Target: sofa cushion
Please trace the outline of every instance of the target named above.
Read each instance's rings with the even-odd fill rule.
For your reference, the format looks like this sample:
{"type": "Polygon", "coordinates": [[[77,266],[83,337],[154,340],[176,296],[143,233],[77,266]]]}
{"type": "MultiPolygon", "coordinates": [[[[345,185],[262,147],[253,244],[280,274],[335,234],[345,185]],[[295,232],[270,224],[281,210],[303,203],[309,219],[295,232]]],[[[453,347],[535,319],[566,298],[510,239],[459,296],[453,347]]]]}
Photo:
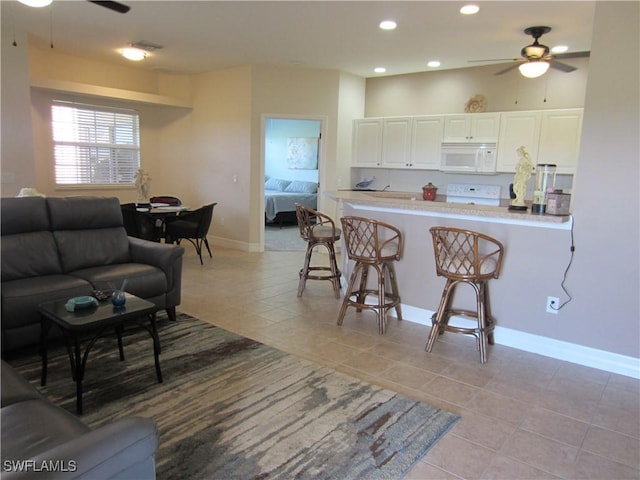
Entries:
{"type": "Polygon", "coordinates": [[[129,245],[126,231],[123,226],[123,220],[120,204],[117,198],[90,197],[54,197],[47,199],[52,228],[58,249],[63,272],[67,273],[72,271],[97,265],[105,265],[130,262],[129,245]]]}
{"type": "Polygon", "coordinates": [[[71,272],[70,275],[81,278],[89,282],[99,289],[104,290],[110,289],[109,283],[119,289],[124,279],[128,280],[127,281],[126,291],[141,298],[150,298],[163,295],[168,289],[166,276],[162,270],[151,265],[134,263],[126,263],[116,265],[92,267],[71,272]]]}
{"type": "Polygon", "coordinates": [[[30,458],[84,434],[91,430],[77,418],[70,413],[44,400],[36,399],[24,401],[3,407],[1,411],[1,420],[2,424],[1,439],[2,460],[17,460],[30,458]]]}
{"type": "Polygon", "coordinates": [[[20,233],[34,232],[46,230],[51,231],[46,201],[43,197],[23,197],[17,198],[5,197],[0,203],[0,227],[2,236],[20,233]]]}
{"type": "Polygon", "coordinates": [[[1,275],[2,282],[23,278],[62,273],[62,269],[59,258],[56,243],[51,231],[41,231],[2,236],[1,275]]]}
{"type": "Polygon", "coordinates": [[[129,244],[128,238],[124,227],[115,227],[103,229],[55,231],[53,234],[57,244],[63,271],[67,273],[96,265],[107,265],[123,263],[130,261],[129,244]]]}
{"type": "Polygon", "coordinates": [[[78,277],[63,275],[44,275],[41,276],[2,282],[1,296],[2,300],[2,326],[3,330],[13,327],[40,322],[40,317],[35,308],[39,304],[48,301],[65,299],[85,295],[91,295],[92,287],[88,282],[78,277]]]}

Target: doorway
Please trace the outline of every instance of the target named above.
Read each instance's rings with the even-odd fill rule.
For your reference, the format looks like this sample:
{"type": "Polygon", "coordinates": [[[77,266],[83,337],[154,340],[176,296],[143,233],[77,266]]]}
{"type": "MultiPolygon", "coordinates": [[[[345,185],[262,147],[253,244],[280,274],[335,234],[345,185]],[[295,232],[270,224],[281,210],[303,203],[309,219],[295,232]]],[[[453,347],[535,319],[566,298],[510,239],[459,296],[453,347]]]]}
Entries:
{"type": "Polygon", "coordinates": [[[323,119],[306,117],[283,117],[269,116],[264,119],[263,155],[265,179],[264,190],[265,217],[263,237],[264,251],[297,251],[306,249],[306,244],[300,238],[296,220],[294,203],[298,202],[316,209],[319,192],[322,151],[322,141],[323,119]]]}

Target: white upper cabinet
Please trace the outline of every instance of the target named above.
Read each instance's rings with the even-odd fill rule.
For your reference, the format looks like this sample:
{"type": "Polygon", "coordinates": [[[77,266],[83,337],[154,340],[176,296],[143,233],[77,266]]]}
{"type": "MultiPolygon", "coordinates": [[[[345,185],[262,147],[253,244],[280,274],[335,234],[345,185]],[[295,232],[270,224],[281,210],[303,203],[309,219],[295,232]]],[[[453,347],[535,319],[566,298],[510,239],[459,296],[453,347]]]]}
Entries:
{"type": "Polygon", "coordinates": [[[500,132],[498,140],[497,169],[498,172],[515,172],[516,166],[520,158],[516,150],[523,146],[530,155],[533,162],[537,163],[542,114],[540,111],[521,111],[519,112],[506,112],[501,114],[500,128],[500,132]]]}
{"type": "Polygon", "coordinates": [[[429,169],[437,170],[440,166],[440,156],[444,127],[444,116],[423,116],[423,117],[413,117],[411,148],[411,165],[416,168],[429,169]]]}
{"type": "Polygon", "coordinates": [[[543,111],[537,163],[549,163],[557,165],[557,173],[564,174],[575,174],[578,160],[582,126],[583,109],[577,109],[553,110],[543,111]]]}
{"type": "Polygon", "coordinates": [[[357,167],[382,167],[398,169],[438,169],[440,162],[440,147],[442,142],[444,122],[443,116],[419,116],[415,117],[394,117],[354,120],[354,150],[352,166],[357,167]]]}
{"type": "Polygon", "coordinates": [[[500,122],[500,113],[475,113],[477,114],[444,115],[444,129],[443,142],[448,143],[496,143],[498,139],[500,122]]]}
{"type": "Polygon", "coordinates": [[[412,117],[400,117],[398,118],[385,118],[383,122],[382,149],[382,155],[381,162],[383,167],[389,167],[396,168],[409,167],[411,163],[410,154],[410,150],[412,130],[412,117]]]}
{"type": "Polygon", "coordinates": [[[354,121],[353,152],[352,165],[362,167],[379,167],[381,163],[382,137],[383,123],[383,119],[361,119],[354,121]]]}

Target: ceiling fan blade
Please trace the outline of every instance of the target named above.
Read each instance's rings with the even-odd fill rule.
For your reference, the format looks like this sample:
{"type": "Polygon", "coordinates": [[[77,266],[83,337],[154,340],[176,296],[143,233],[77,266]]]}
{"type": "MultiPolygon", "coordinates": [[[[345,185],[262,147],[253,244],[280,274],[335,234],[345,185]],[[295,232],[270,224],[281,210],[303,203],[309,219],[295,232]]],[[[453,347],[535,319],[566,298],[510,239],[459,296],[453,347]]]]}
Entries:
{"type": "Polygon", "coordinates": [[[590,57],[590,51],[583,51],[579,52],[570,52],[559,54],[553,54],[554,59],[555,58],[563,59],[578,58],[585,58],[590,57]]]}
{"type": "Polygon", "coordinates": [[[500,62],[517,61],[521,59],[515,58],[504,58],[502,59],[492,59],[472,60],[468,60],[469,63],[482,62],[500,62]]]}
{"type": "Polygon", "coordinates": [[[90,2],[117,12],[120,13],[127,13],[130,9],[130,7],[121,3],[116,1],[102,0],[87,0],[90,2]]]}
{"type": "Polygon", "coordinates": [[[506,73],[518,67],[520,65],[516,63],[500,71],[495,73],[494,75],[501,75],[506,73]]]}
{"type": "Polygon", "coordinates": [[[568,73],[575,71],[577,68],[567,64],[553,60],[549,61],[551,67],[562,71],[568,73]]]}

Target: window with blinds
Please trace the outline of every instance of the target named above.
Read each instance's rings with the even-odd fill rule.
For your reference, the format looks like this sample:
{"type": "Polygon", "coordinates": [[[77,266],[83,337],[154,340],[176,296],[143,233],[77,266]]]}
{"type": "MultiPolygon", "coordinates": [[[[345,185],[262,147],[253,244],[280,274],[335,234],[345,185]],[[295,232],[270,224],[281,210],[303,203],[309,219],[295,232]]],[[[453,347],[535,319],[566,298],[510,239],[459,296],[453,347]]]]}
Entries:
{"type": "Polygon", "coordinates": [[[134,184],[136,171],[139,167],[139,116],[136,111],[110,108],[66,102],[55,102],[52,106],[52,127],[53,135],[56,185],[113,185],[134,184]]]}

